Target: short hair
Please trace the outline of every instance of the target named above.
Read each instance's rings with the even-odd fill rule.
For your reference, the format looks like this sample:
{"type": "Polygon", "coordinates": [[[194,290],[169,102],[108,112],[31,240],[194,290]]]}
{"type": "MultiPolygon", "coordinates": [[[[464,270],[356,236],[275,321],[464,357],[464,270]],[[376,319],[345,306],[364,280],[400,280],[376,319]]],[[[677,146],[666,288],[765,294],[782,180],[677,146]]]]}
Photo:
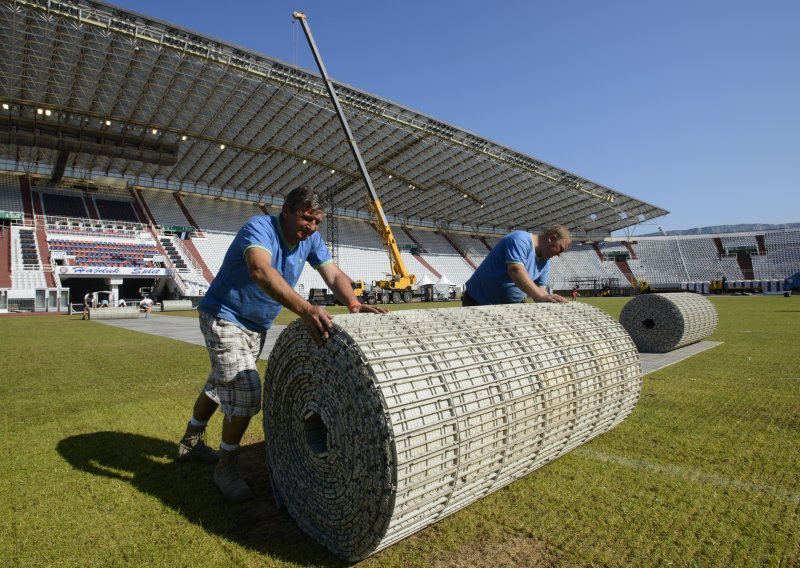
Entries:
{"type": "Polygon", "coordinates": [[[542,233],[545,237],[555,236],[557,240],[561,240],[565,239],[570,241],[572,241],[572,237],[567,227],[557,224],[548,227],[543,230],[542,233]]]}
{"type": "Polygon", "coordinates": [[[311,210],[325,210],[327,204],[322,196],[310,186],[301,186],[291,191],[286,197],[283,205],[293,212],[311,210]]]}

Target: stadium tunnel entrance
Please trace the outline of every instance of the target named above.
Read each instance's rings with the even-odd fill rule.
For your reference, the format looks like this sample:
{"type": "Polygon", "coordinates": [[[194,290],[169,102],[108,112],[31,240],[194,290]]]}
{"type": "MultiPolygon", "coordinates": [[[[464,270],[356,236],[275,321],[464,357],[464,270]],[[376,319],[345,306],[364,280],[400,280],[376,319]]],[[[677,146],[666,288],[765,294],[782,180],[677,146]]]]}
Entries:
{"type": "MultiPolygon", "coordinates": [[[[74,310],[76,305],[80,304],[82,309],[84,295],[90,292],[107,291],[112,291],[112,305],[116,305],[121,299],[125,299],[129,305],[133,302],[137,302],[143,297],[141,289],[156,290],[159,279],[137,277],[109,278],[74,276],[69,277],[61,276],[62,286],[69,289],[70,297],[74,310]]],[[[155,300],[155,295],[148,293],[155,300]]]]}

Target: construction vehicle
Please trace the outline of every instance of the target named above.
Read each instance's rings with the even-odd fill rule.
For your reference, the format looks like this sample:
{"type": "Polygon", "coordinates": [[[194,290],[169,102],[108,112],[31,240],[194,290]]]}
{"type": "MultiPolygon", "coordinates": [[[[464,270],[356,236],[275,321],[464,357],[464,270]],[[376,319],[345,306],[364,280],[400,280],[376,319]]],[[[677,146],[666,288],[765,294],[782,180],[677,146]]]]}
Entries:
{"type": "Polygon", "coordinates": [[[337,304],[333,294],[325,288],[312,288],[309,292],[307,300],[313,305],[330,306],[337,304]]]}
{"type": "Polygon", "coordinates": [[[371,289],[362,281],[353,282],[354,294],[371,303],[384,302],[386,298],[393,303],[410,302],[417,288],[415,275],[409,273],[401,256],[399,248],[387,220],[367,169],[349,126],[335,90],[326,70],[308,25],[305,14],[296,11],[292,17],[300,22],[309,45],[351,150],[369,194],[368,204],[375,228],[388,252],[390,263],[390,272],[387,279],[375,281],[371,289]]]}

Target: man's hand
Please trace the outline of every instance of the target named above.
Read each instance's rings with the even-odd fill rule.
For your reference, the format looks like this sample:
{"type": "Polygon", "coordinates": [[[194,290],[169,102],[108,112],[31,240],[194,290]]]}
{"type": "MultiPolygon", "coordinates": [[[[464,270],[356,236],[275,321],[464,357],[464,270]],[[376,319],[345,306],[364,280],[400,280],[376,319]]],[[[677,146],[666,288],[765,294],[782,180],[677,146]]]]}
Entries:
{"type": "Polygon", "coordinates": [[[321,307],[314,305],[309,305],[308,309],[303,311],[300,316],[313,340],[317,345],[320,345],[329,338],[333,325],[331,316],[321,307]]]}
{"type": "Polygon", "coordinates": [[[365,304],[357,303],[359,304],[354,304],[352,308],[350,309],[350,313],[374,313],[383,314],[389,312],[381,306],[365,304]]]}
{"type": "Polygon", "coordinates": [[[567,300],[563,297],[557,294],[548,294],[539,299],[535,301],[539,302],[562,303],[567,303],[567,300]]]}

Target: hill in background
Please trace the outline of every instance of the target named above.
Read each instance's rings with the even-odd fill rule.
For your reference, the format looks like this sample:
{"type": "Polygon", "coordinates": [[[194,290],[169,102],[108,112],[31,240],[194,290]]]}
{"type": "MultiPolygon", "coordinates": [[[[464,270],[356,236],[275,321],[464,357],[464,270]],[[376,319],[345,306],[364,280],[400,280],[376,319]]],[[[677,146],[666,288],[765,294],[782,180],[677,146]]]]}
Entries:
{"type": "Polygon", "coordinates": [[[642,236],[654,236],[665,235],[669,236],[682,235],[690,235],[713,234],[762,231],[771,231],[789,229],[800,229],[800,223],[768,224],[753,223],[749,224],[721,225],[695,228],[686,230],[673,230],[651,233],[642,236]]]}

